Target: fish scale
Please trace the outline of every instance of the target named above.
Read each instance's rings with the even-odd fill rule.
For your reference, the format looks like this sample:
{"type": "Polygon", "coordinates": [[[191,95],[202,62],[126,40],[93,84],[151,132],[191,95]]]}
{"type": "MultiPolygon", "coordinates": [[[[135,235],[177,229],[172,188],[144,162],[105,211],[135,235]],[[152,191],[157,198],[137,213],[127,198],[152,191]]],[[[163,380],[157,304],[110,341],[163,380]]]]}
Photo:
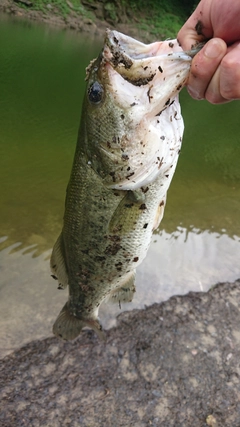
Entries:
{"type": "Polygon", "coordinates": [[[118,303],[131,301],[135,291],[135,270],[145,257],[150,244],[153,230],[157,228],[162,218],[166,202],[166,195],[175,170],[182,142],[183,124],[178,97],[178,93],[186,81],[190,67],[192,54],[182,52],[176,40],[145,45],[116,31],[107,31],[104,47],[98,58],[91,62],[87,70],[87,88],[82,110],[82,116],[72,171],[66,194],[65,211],[62,231],[54,246],[51,259],[51,271],[58,280],[60,288],[69,287],[69,298],[53,325],[53,333],[64,340],[75,339],[85,326],[93,328],[101,338],[103,334],[98,315],[99,306],[105,300],[118,303]]]}

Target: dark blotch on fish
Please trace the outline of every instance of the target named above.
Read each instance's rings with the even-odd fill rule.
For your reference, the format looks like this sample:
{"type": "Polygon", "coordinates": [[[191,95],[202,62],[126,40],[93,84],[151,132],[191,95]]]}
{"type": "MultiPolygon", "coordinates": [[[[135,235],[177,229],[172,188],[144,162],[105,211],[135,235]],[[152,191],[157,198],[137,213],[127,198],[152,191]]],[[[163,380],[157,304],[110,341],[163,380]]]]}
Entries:
{"type": "Polygon", "coordinates": [[[121,245],[117,243],[115,243],[112,245],[107,246],[107,247],[104,252],[105,254],[110,255],[116,255],[119,250],[121,249],[121,245]]]}
{"type": "Polygon", "coordinates": [[[155,75],[155,73],[153,74],[148,77],[143,78],[139,78],[135,80],[131,79],[127,79],[126,77],[127,82],[128,81],[132,84],[136,86],[141,86],[146,85],[151,81],[152,81],[155,75]]]}
{"type": "Polygon", "coordinates": [[[114,242],[117,242],[121,240],[120,236],[116,235],[110,235],[108,236],[109,240],[110,240],[114,242]]]}
{"type": "Polygon", "coordinates": [[[102,256],[96,256],[95,259],[97,261],[101,261],[99,262],[104,261],[106,260],[106,257],[102,256]]]}
{"type": "Polygon", "coordinates": [[[113,171],[114,172],[110,172],[109,174],[112,178],[113,182],[117,181],[116,180],[115,176],[115,172],[113,171]]]}

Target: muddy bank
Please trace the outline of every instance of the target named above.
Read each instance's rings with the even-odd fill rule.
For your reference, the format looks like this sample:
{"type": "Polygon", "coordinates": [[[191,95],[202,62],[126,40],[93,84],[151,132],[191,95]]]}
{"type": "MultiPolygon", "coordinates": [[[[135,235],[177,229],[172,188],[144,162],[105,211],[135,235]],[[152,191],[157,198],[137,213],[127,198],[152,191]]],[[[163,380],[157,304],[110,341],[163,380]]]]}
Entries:
{"type": "Polygon", "coordinates": [[[1,405],[0,426],[80,426],[86,427],[95,426],[111,427],[115,426],[208,427],[240,427],[240,385],[239,381],[240,369],[240,280],[233,283],[219,284],[207,293],[190,293],[185,296],[171,298],[166,302],[154,305],[144,310],[136,310],[119,315],[117,327],[107,331],[107,342],[100,343],[92,331],[86,331],[73,343],[63,343],[54,338],[33,342],[15,352],[1,361],[0,376],[1,390],[0,395],[1,405]]]}
{"type": "MultiPolygon", "coordinates": [[[[68,16],[63,17],[54,11],[54,9],[49,9],[47,14],[41,11],[31,10],[31,7],[24,8],[20,7],[16,1],[12,0],[1,0],[0,5],[0,12],[22,19],[29,19],[33,21],[43,23],[58,28],[62,28],[74,30],[80,32],[86,33],[93,37],[99,36],[104,37],[106,28],[115,29],[145,42],[151,42],[154,37],[146,31],[140,30],[134,26],[132,22],[115,23],[114,26],[111,20],[104,20],[104,17],[99,18],[98,15],[101,16],[98,9],[93,9],[92,11],[93,19],[78,15],[74,11],[70,12],[68,16]]],[[[99,2],[100,6],[101,2],[99,2]]]]}

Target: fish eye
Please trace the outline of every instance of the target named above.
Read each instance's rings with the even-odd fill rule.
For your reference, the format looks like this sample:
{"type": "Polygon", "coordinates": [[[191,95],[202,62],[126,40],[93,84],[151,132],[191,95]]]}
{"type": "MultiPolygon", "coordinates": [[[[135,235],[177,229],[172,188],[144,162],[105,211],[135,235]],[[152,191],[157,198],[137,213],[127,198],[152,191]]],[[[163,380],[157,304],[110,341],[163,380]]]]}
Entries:
{"type": "Polygon", "coordinates": [[[95,82],[91,84],[88,90],[88,95],[89,101],[93,104],[98,104],[102,101],[104,90],[103,92],[103,88],[98,81],[95,81],[95,82]]]}

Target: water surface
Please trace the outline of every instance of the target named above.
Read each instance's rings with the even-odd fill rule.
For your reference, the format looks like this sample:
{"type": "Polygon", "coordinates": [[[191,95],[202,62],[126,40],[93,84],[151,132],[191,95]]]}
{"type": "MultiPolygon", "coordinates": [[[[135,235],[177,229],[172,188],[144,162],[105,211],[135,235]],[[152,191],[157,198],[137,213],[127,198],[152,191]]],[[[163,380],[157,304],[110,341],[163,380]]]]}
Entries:
{"type": "MultiPolygon", "coordinates": [[[[69,177],[77,136],[84,88],[85,68],[100,50],[103,41],[89,38],[74,32],[58,31],[26,22],[0,18],[0,55],[1,59],[0,76],[0,180],[1,184],[0,199],[0,352],[4,354],[32,339],[50,335],[52,323],[67,297],[67,291],[57,291],[55,282],[50,278],[48,257],[61,228],[64,205],[65,190],[69,177]]],[[[181,102],[185,125],[184,143],[178,166],[169,193],[164,219],[155,235],[147,257],[137,271],[137,292],[134,302],[121,309],[138,308],[167,298],[174,294],[181,294],[193,291],[206,290],[216,282],[232,280],[239,278],[240,224],[239,220],[240,206],[240,143],[239,122],[240,104],[235,102],[220,106],[212,106],[204,102],[193,101],[186,93],[181,93],[181,102]]],[[[119,308],[102,306],[101,315],[105,327],[110,327],[119,312],[119,308]]]]}

